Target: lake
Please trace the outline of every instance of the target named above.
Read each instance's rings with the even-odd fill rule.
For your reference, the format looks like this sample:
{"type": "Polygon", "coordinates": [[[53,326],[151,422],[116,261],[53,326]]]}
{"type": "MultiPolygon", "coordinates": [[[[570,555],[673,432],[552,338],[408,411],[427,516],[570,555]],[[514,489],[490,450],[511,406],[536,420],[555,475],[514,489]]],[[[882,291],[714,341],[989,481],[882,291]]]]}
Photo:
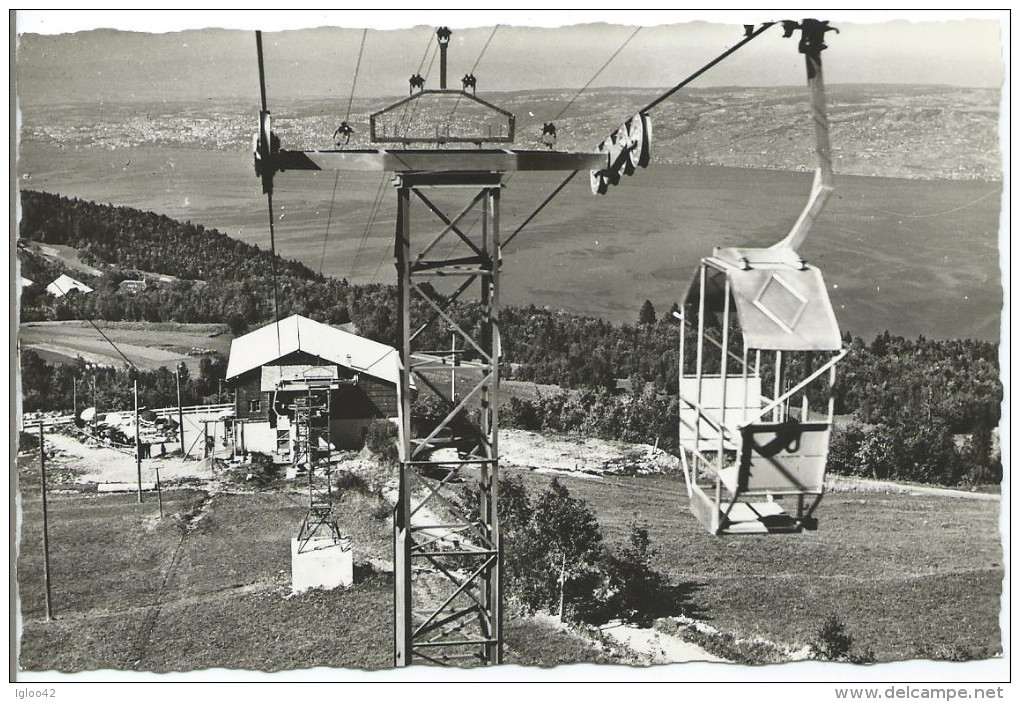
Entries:
{"type": "MultiPolygon", "coordinates": [[[[645,298],[662,314],[682,295],[701,258],[718,246],[768,246],[785,236],[802,209],[811,186],[811,174],[735,168],[651,164],[599,198],[590,193],[586,174],[579,175],[504,252],[503,303],[548,305],[616,321],[634,321],[645,298]]],[[[885,330],[905,336],[999,338],[1002,301],[998,231],[1001,182],[930,181],[838,176],[836,192],[800,253],[822,269],[841,328],[868,339],[885,330]]],[[[21,186],[110,204],[135,207],[202,224],[264,248],[269,248],[268,211],[248,153],[160,147],[107,150],[25,142],[18,168],[21,186]]],[[[275,195],[277,252],[320,271],[358,283],[395,281],[392,247],[396,197],[383,174],[290,172],[278,175],[275,195]]],[[[535,208],[566,174],[523,173],[510,178],[502,196],[501,227],[505,237],[535,208]]],[[[437,227],[423,215],[414,221],[423,239],[437,227]]],[[[439,200],[455,214],[460,209],[456,200],[439,200]]]]}

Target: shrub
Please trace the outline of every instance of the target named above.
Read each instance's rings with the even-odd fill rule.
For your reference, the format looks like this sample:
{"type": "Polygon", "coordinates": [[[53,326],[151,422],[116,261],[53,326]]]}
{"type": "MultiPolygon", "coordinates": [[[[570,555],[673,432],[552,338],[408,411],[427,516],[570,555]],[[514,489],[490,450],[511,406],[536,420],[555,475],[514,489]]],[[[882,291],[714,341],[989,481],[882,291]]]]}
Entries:
{"type": "MultiPolygon", "coordinates": [[[[648,525],[632,524],[629,543],[616,553],[609,553],[603,545],[603,536],[595,515],[585,501],[572,496],[556,478],[545,491],[532,500],[518,475],[500,478],[500,522],[504,546],[504,572],[508,595],[523,613],[542,609],[559,614],[562,620],[598,624],[617,618],[647,626],[656,618],[684,613],[687,587],[669,585],[666,578],[651,566],[655,551],[651,546],[648,525]]],[[[460,500],[477,502],[477,490],[465,487],[460,494],[460,500]]]]}
{"type": "Polygon", "coordinates": [[[961,452],[961,482],[973,485],[992,484],[1001,483],[1003,475],[1000,451],[994,450],[991,430],[986,424],[980,424],[974,429],[961,452]]]}
{"type": "MultiPolygon", "coordinates": [[[[525,612],[543,609],[557,613],[561,619],[583,620],[589,618],[592,601],[602,602],[596,594],[604,583],[602,534],[594,514],[585,501],[572,497],[566,487],[555,479],[533,504],[529,498],[520,478],[510,477],[500,481],[501,501],[501,520],[505,550],[505,573],[509,592],[525,612]]],[[[460,499],[472,499],[471,495],[464,491],[460,499]]]]}
{"type": "Polygon", "coordinates": [[[915,657],[919,659],[954,661],[959,662],[973,660],[981,660],[990,658],[996,655],[985,647],[975,649],[957,644],[941,644],[937,645],[921,644],[917,649],[915,657]]]}
{"type": "Polygon", "coordinates": [[[855,653],[853,649],[854,639],[852,635],[846,632],[844,622],[834,613],[826,617],[816,635],[816,640],[810,644],[810,650],[813,657],[824,660],[846,662],[857,664],[867,664],[875,662],[874,652],[869,648],[855,653]]]}
{"type": "Polygon", "coordinates": [[[810,644],[810,649],[813,656],[825,660],[837,661],[844,660],[848,657],[853,645],[853,636],[846,632],[844,622],[835,614],[831,614],[826,617],[817,633],[815,641],[810,644]]]}
{"type": "Polygon", "coordinates": [[[504,411],[502,419],[507,426],[534,431],[541,430],[543,423],[539,402],[529,400],[511,396],[508,407],[504,411]]]}
{"type": "Polygon", "coordinates": [[[18,450],[21,452],[34,451],[38,451],[39,445],[39,439],[37,434],[28,432],[20,431],[18,437],[18,450]]]}
{"type": "Polygon", "coordinates": [[[374,518],[381,521],[390,517],[393,513],[393,507],[388,501],[381,497],[377,497],[369,510],[369,514],[374,518]]]}
{"type": "Polygon", "coordinates": [[[337,471],[333,479],[334,486],[342,493],[347,492],[358,493],[368,495],[373,493],[367,481],[361,476],[348,470],[337,471]]]}
{"type": "Polygon", "coordinates": [[[397,427],[388,420],[377,419],[371,422],[365,429],[364,439],[367,449],[382,461],[388,463],[396,462],[398,457],[396,438],[398,434],[397,427]]]}
{"type": "Polygon", "coordinates": [[[258,490],[265,490],[281,478],[279,466],[275,464],[270,456],[262,453],[252,452],[248,463],[229,470],[225,473],[225,477],[232,482],[249,485],[258,490]]]}

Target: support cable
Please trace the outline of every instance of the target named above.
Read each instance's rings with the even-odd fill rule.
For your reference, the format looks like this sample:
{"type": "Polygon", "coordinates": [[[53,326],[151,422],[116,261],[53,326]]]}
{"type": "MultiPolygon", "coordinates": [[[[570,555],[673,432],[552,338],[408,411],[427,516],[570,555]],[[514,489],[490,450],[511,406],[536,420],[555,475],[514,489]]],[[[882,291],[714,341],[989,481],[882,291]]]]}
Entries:
{"type": "Polygon", "coordinates": [[[89,317],[83,314],[72,295],[67,294],[71,291],[66,291],[62,298],[73,307],[78,316],[88,322],[114,349],[127,364],[138,373],[142,371],[130,360],[113,340],[108,337],[102,329],[89,317]]]}
{"type": "Polygon", "coordinates": [[[363,233],[349,273],[348,280],[352,279],[356,268],[367,242],[369,235],[381,206],[384,190],[386,183],[386,173],[384,172],[379,183],[366,225],[363,233]]]}
{"type": "MultiPolygon", "coordinates": [[[[415,100],[412,108],[411,109],[411,114],[403,130],[405,138],[410,129],[416,116],[420,102],[420,100],[415,100]]],[[[427,81],[435,62],[436,57],[438,56],[440,52],[437,44],[436,43],[434,52],[432,55],[424,79],[427,81]]]]}
{"type": "Polygon", "coordinates": [[[501,248],[505,248],[565,187],[580,171],[575,170],[569,174],[517,228],[511,234],[501,245],[501,248]]]}
{"type": "MultiPolygon", "coordinates": [[[[471,69],[470,73],[473,77],[474,72],[477,68],[488,47],[500,26],[498,23],[494,27],[471,69]]],[[[458,94],[456,102],[447,119],[451,120],[459,106],[462,94],[458,94]]]]}
{"type": "MultiPolygon", "coordinates": [[[[357,83],[367,34],[367,28],[364,28],[362,34],[357,59],[352,81],[346,113],[341,125],[341,129],[349,123],[357,83]]],[[[339,171],[337,171],[331,197],[329,209],[318,271],[321,276],[327,245],[333,208],[335,203],[335,199],[339,176],[339,171]]],[[[348,127],[348,140],[350,132],[348,127]]]]}
{"type": "MultiPolygon", "coordinates": [[[[587,89],[633,39],[642,28],[638,26],[630,35],[616,50],[609,58],[592,76],[561,110],[552,121],[558,120],[587,89]]],[[[502,242],[501,249],[505,248],[565,187],[580,171],[573,171],[555,188],[508,238],[502,242]]]]}
{"type": "Polygon", "coordinates": [[[647,113],[704,73],[738,50],[773,26],[776,22],[766,22],[759,28],[746,35],[743,39],[675,86],[654,100],[639,111],[640,114],[647,113]]]}
{"type": "MultiPolygon", "coordinates": [[[[415,75],[420,75],[430,51],[435,48],[432,31],[429,30],[426,43],[425,51],[424,51],[415,75]]],[[[400,116],[396,123],[398,127],[403,123],[407,115],[408,110],[410,107],[410,103],[405,103],[400,116]]]]}
{"type": "Polygon", "coordinates": [[[331,221],[332,212],[335,201],[335,197],[337,189],[340,171],[338,170],[336,173],[334,185],[329,208],[324,238],[318,271],[321,276],[323,264],[326,249],[331,221]]]}
{"type": "Polygon", "coordinates": [[[277,268],[276,261],[277,257],[275,249],[275,227],[274,225],[272,191],[267,194],[269,217],[270,238],[271,252],[271,268],[273,283],[273,296],[275,320],[275,324],[278,349],[278,355],[282,355],[282,345],[280,337],[280,319],[278,293],[277,268]]]}
{"type": "Polygon", "coordinates": [[[362,34],[360,46],[353,78],[346,115],[344,120],[345,122],[349,121],[352,107],[353,99],[357,82],[367,32],[367,28],[364,28],[362,34]]]}
{"type": "Polygon", "coordinates": [[[387,256],[388,250],[384,248],[380,256],[371,279],[370,284],[376,283],[380,272],[385,261],[387,256]]]}
{"type": "MultiPolygon", "coordinates": [[[[776,22],[767,22],[757,29],[749,33],[739,42],[699,69],[672,88],[664,93],[640,110],[638,114],[645,114],[657,106],[704,73],[769,29],[776,22]]],[[[566,178],[510,236],[503,242],[502,247],[508,245],[541,210],[578,174],[576,170],[566,178]]],[[[642,27],[638,27],[608,60],[555,117],[554,121],[560,118],[573,103],[633,38],[642,27]]]]}
{"type": "Polygon", "coordinates": [[[970,207],[992,196],[1001,192],[1001,188],[997,188],[971,201],[959,206],[946,210],[932,213],[918,214],[896,213],[875,208],[872,211],[883,214],[900,217],[911,218],[925,218],[938,217],[953,213],[970,207]]]}
{"type": "Polygon", "coordinates": [[[553,119],[554,122],[560,118],[572,105],[580,95],[584,93],[588,88],[637,34],[643,28],[639,25],[631,34],[616,50],[585,84],[570,100],[553,119]]]}

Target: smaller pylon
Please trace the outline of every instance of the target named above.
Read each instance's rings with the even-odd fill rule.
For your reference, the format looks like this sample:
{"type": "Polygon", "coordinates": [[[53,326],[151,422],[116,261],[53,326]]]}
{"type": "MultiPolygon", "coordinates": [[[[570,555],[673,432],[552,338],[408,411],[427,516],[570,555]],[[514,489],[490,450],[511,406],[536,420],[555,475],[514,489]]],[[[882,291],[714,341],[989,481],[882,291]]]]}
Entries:
{"type": "Polygon", "coordinates": [[[292,539],[292,589],[295,593],[314,588],[328,589],[350,586],[353,582],[353,554],[351,540],[342,534],[333,508],[332,463],[332,445],[330,440],[331,392],[336,387],[330,384],[310,385],[305,396],[298,395],[291,407],[295,434],[293,459],[296,470],[305,473],[308,489],[308,508],[296,538],[292,539]]]}
{"type": "Polygon", "coordinates": [[[334,542],[341,542],[342,536],[333,509],[332,462],[330,435],[330,390],[328,386],[323,388],[309,387],[307,395],[297,397],[292,408],[295,433],[293,461],[299,475],[302,471],[306,473],[308,492],[308,510],[298,533],[299,554],[307,550],[309,542],[314,537],[331,537],[334,542]]]}

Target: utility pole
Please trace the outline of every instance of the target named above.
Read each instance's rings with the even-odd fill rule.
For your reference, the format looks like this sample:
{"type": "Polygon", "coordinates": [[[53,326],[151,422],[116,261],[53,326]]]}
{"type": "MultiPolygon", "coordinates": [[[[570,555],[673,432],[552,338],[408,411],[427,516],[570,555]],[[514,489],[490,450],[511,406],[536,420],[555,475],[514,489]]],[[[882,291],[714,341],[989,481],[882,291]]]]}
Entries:
{"type": "Polygon", "coordinates": [[[178,408],[179,430],[179,438],[182,458],[186,457],[184,441],[184,434],[183,415],[181,399],[180,363],[175,368],[176,385],[178,408]]]}
{"type": "Polygon", "coordinates": [[[76,420],[78,416],[77,412],[76,391],[76,377],[72,379],[73,383],[72,390],[72,397],[73,413],[76,420]]]}
{"type": "Polygon", "coordinates": [[[49,551],[47,498],[44,445],[44,427],[40,418],[39,427],[39,450],[41,477],[41,498],[42,504],[44,567],[45,595],[45,609],[47,622],[52,620],[52,608],[49,551]]]}
{"type": "Polygon", "coordinates": [[[134,380],[134,412],[135,434],[135,447],[137,478],[137,499],[140,504],[142,501],[142,484],[141,461],[141,452],[140,433],[139,414],[138,391],[138,381],[134,380]]]}
{"type": "Polygon", "coordinates": [[[98,412],[97,387],[98,366],[93,366],[93,375],[92,379],[93,393],[93,416],[92,420],[93,436],[97,434],[98,412]]]}
{"type": "Polygon", "coordinates": [[[455,332],[451,334],[451,376],[450,380],[451,384],[450,389],[450,398],[456,400],[457,396],[456,389],[456,366],[459,365],[456,346],[456,334],[455,332]]]}
{"type": "Polygon", "coordinates": [[[161,487],[159,471],[159,460],[153,463],[155,467],[156,485],[157,495],[159,510],[159,514],[161,520],[163,517],[163,506],[161,492],[161,487]]]}

